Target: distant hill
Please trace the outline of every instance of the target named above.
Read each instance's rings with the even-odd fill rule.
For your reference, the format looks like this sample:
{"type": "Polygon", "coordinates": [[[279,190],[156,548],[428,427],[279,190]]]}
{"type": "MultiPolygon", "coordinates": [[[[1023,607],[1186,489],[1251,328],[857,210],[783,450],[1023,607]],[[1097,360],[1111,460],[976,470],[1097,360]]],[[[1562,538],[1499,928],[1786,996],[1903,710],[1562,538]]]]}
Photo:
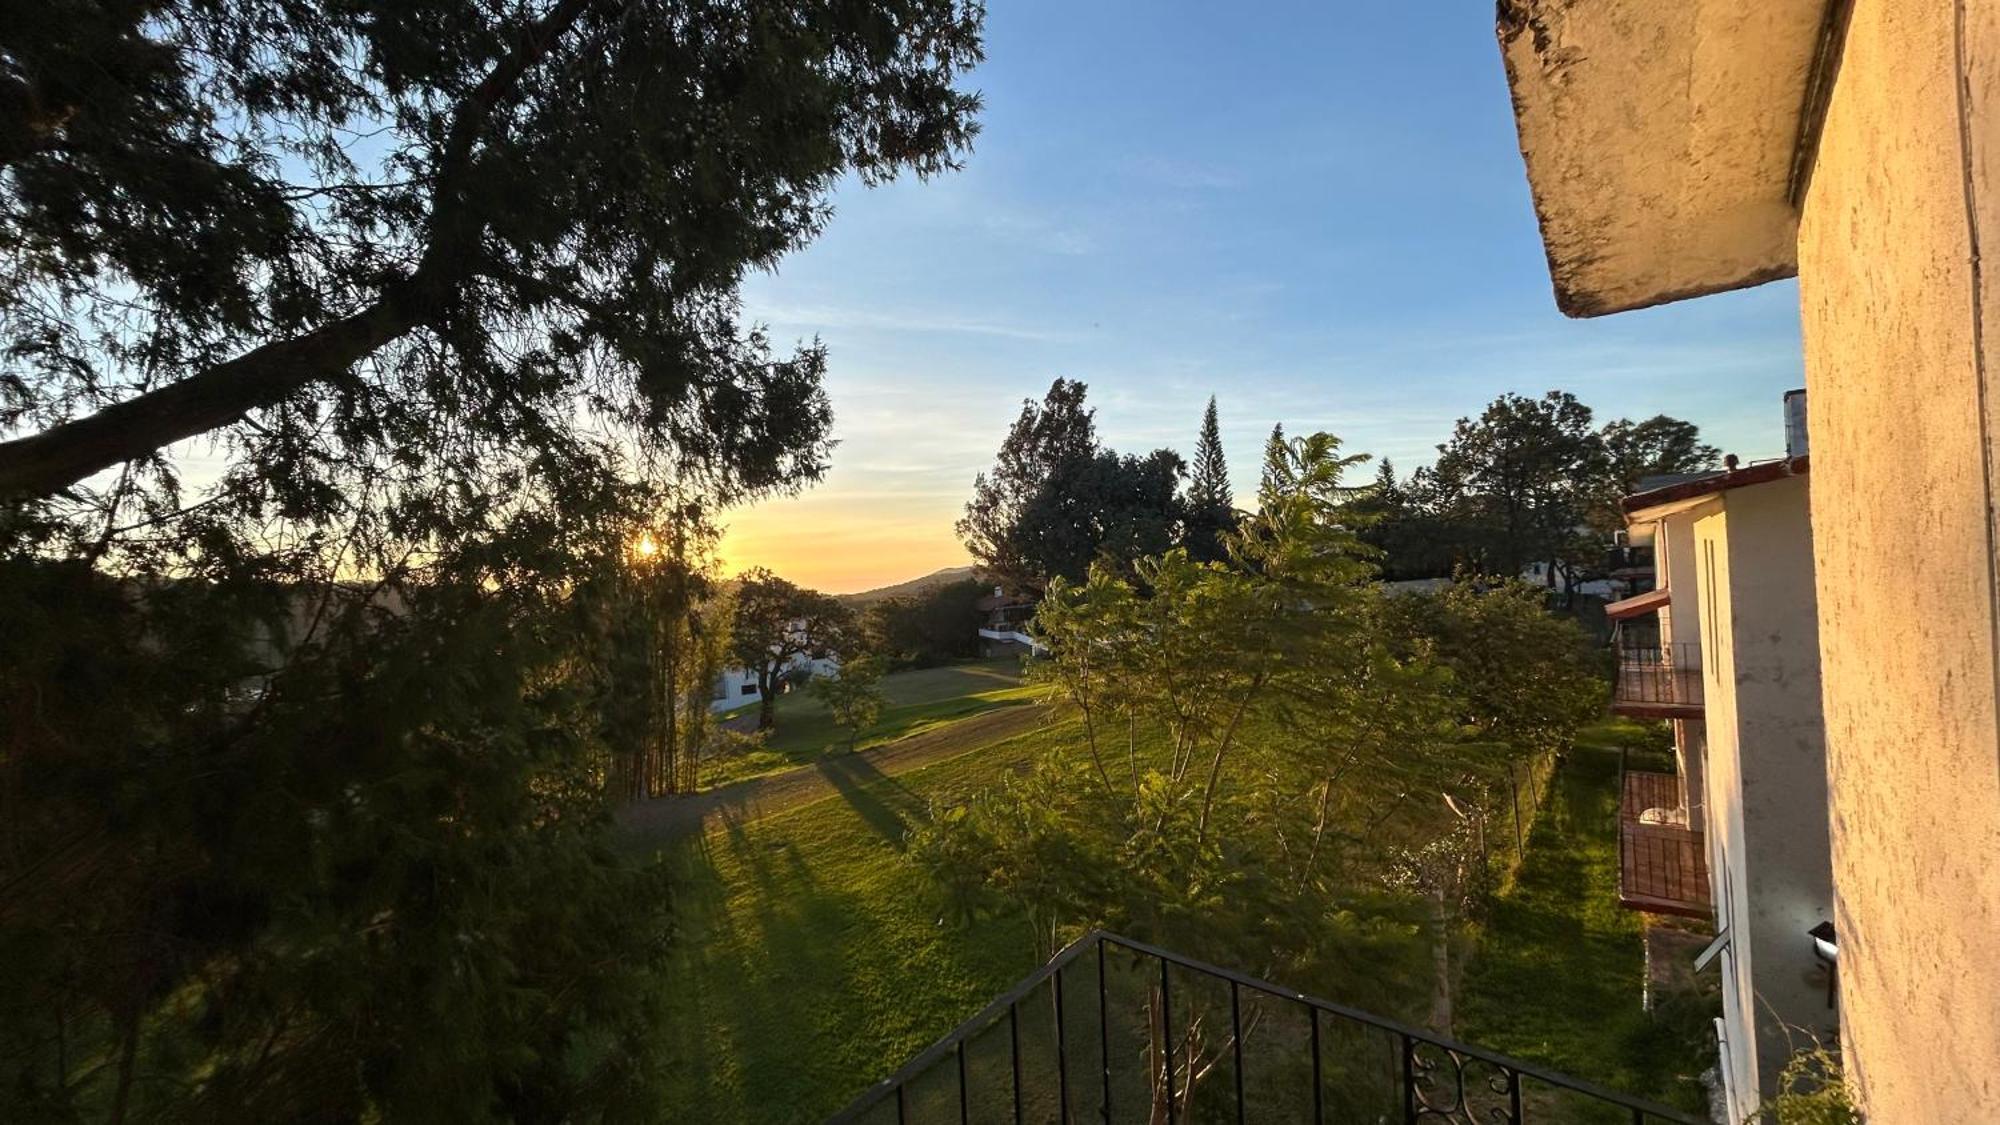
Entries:
{"type": "Polygon", "coordinates": [[[836,595],[839,601],[855,609],[860,609],[884,600],[918,594],[935,587],[959,581],[975,576],[974,568],[970,566],[945,568],[924,576],[897,584],[855,593],[836,595]]]}

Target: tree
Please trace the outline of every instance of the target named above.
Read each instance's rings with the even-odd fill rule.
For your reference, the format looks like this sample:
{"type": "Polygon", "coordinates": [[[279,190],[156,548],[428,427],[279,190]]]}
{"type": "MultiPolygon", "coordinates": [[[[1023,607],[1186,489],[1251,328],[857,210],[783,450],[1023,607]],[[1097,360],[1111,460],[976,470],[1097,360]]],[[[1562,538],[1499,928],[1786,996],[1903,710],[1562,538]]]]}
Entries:
{"type": "Polygon", "coordinates": [[[739,277],[806,242],[824,221],[823,193],[846,171],[870,181],[952,168],[972,135],[977,98],[953,84],[979,57],[979,10],[957,0],[897,0],[865,10],[806,1],[771,10],[659,0],[633,5],[570,0],[499,6],[177,3],[108,10],[75,3],[14,30],[9,72],[31,95],[6,100],[0,202],[16,266],[4,282],[11,356],[3,423],[25,435],[0,444],[0,498],[40,502],[107,469],[132,468],[93,493],[100,504],[171,493],[167,445],[217,430],[236,464],[284,465],[286,488],[261,473],[232,473],[229,492],[293,501],[386,460],[452,484],[504,449],[503,466],[592,455],[591,423],[623,425],[729,481],[755,488],[816,477],[824,464],[827,417],[817,345],[782,359],[734,321],[739,277]]]}
{"type": "MultiPolygon", "coordinates": [[[[994,899],[1028,912],[1040,953],[1052,951],[1064,933],[1097,924],[1287,976],[1354,926],[1327,880],[1400,798],[1447,730],[1438,694],[1443,678],[1423,663],[1396,660],[1371,608],[1378,589],[1345,510],[1353,495],[1341,477],[1357,463],[1326,434],[1271,444],[1258,508],[1234,535],[1228,564],[1196,562],[1181,548],[1139,560],[1129,573],[1100,562],[1081,585],[1056,579],[1041,605],[1035,626],[1051,656],[1032,668],[1076,717],[1078,737],[1021,778],[961,811],[945,810],[913,839],[913,851],[968,910],[994,899]]],[[[1205,1067],[1189,1060],[1174,1087],[1184,1095],[1205,1067]]],[[[1197,1038],[1200,1021],[1176,1017],[1175,1024],[1197,1038]]],[[[1176,1050],[1184,1061],[1203,1052],[1176,1050]]]]}
{"type": "Polygon", "coordinates": [[[1236,525],[1233,492],[1229,482],[1228,470],[1221,443],[1216,402],[1212,395],[1205,411],[1198,439],[1185,505],[1186,533],[1185,544],[1193,557],[1202,561],[1219,561],[1223,556],[1225,538],[1236,525]]]}
{"type": "Polygon", "coordinates": [[[736,664],[756,674],[760,698],[758,730],[770,730],[775,724],[775,697],[798,661],[826,659],[853,647],[853,614],[843,604],[829,595],[800,587],[761,568],[755,568],[738,577],[730,650],[736,664]]]}
{"type": "Polygon", "coordinates": [[[1084,406],[1086,387],[1080,382],[1058,378],[1040,404],[1027,400],[1002,445],[994,469],[975,478],[974,495],[956,526],[959,535],[982,570],[1011,588],[1039,592],[1056,576],[1080,581],[1093,560],[1103,557],[1126,563],[1147,553],[1161,553],[1180,539],[1183,522],[1178,490],[1185,463],[1172,450],[1157,450],[1143,458],[1119,454],[1098,445],[1092,412],[1084,406]]]}
{"type": "Polygon", "coordinates": [[[1483,573],[1517,577],[1532,562],[1548,563],[1550,584],[1559,572],[1572,577],[1601,545],[1588,533],[1598,486],[1604,475],[1603,447],[1591,425],[1591,411],[1571,394],[1553,390],[1537,400],[1509,393],[1493,401],[1477,420],[1461,417],[1424,484],[1434,490],[1440,513],[1459,531],[1464,561],[1483,573]]]}
{"type": "Polygon", "coordinates": [[[1435,515],[1426,487],[1428,475],[1422,473],[1408,482],[1400,481],[1391,462],[1385,458],[1379,463],[1375,482],[1350,505],[1358,517],[1358,532],[1362,540],[1377,551],[1382,578],[1393,581],[1450,576],[1456,564],[1454,531],[1435,515]]]}
{"type": "Polygon", "coordinates": [[[663,524],[633,529],[625,557],[617,559],[586,588],[585,602],[603,639],[603,659],[584,666],[597,683],[604,715],[604,738],[613,755],[609,786],[615,800],[632,800],[695,790],[700,751],[711,733],[709,695],[729,649],[729,609],[714,583],[714,550],[720,535],[696,504],[680,504],[669,511],[663,524]]]}
{"type": "Polygon", "coordinates": [[[916,594],[885,599],[867,607],[861,624],[868,648],[892,667],[932,667],[958,659],[977,657],[979,650],[978,628],[985,622],[977,602],[990,592],[990,585],[971,577],[939,585],[916,594]]]}
{"type": "Polygon", "coordinates": [[[880,688],[882,670],[879,661],[870,657],[856,657],[845,662],[834,675],[814,677],[810,690],[826,707],[835,724],[848,732],[848,750],[853,749],[861,732],[876,723],[885,704],[885,698],[880,688]]]}
{"type": "Polygon", "coordinates": [[[668,905],[661,871],[615,849],[605,790],[631,748],[613,744],[601,673],[616,644],[592,585],[628,565],[629,536],[690,496],[710,505],[803,488],[825,472],[830,421],[819,345],[781,349],[739,318],[738,282],[816,235],[835,182],[947,170],[967,151],[977,98],[958,87],[979,53],[978,5],[951,0],[723,5],[687,0],[539,0],[497,5],[162,0],[123,6],[56,0],[7,28],[0,102],[0,438],[0,887],[0,1119],[395,1120],[435,1116],[440,1104],[496,1120],[628,1116],[660,1104],[646,1038],[668,905]],[[194,470],[173,444],[198,436],[212,466],[194,470]]]}
{"type": "Polygon", "coordinates": [[[1596,522],[1607,530],[1623,529],[1623,515],[1617,501],[1638,490],[1641,481],[1650,476],[1698,473],[1716,468],[1721,454],[1718,449],[1701,441],[1696,425],[1663,414],[1637,423],[1622,418],[1604,425],[1599,435],[1605,451],[1605,494],[1597,512],[1596,522]]]}

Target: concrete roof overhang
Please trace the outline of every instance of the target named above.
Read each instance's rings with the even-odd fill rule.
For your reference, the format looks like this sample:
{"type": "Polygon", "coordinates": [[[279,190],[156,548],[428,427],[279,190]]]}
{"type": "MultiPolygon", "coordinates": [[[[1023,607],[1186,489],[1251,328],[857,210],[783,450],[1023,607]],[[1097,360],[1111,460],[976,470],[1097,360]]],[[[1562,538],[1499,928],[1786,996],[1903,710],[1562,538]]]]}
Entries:
{"type": "Polygon", "coordinates": [[[1762,283],[1796,274],[1797,215],[1849,0],[1498,0],[1497,32],[1513,97],[1518,131],[1559,307],[1570,316],[1594,316],[1762,283]]]}

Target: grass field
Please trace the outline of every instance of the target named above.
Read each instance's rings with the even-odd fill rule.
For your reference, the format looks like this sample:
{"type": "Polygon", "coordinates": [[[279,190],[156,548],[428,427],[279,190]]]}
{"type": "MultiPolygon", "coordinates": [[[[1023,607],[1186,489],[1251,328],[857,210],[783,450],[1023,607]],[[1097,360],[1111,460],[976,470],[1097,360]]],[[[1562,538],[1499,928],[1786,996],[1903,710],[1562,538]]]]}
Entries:
{"type": "Polygon", "coordinates": [[[667,846],[679,878],[677,909],[682,929],[673,943],[662,1043],[674,1093],[668,1104],[707,1123],[809,1121],[822,1119],[1035,967],[1027,927],[1008,919],[965,928],[945,920],[925,874],[902,856],[903,833],[931,798],[945,799],[994,782],[1010,764],[1075,731],[1059,724],[903,775],[845,789],[839,797],[667,846]]]}
{"type": "Polygon", "coordinates": [[[1680,1001],[1653,1015],[1640,1007],[1644,966],[1641,915],[1618,906],[1618,752],[1647,742],[1642,727],[1612,720],[1589,730],[1559,769],[1531,834],[1525,861],[1511,889],[1495,903],[1462,986],[1459,1031],[1468,1041],[1538,1062],[1615,1089],[1696,1111],[1704,1107],[1697,1074],[1714,1060],[1703,1056],[1708,1013],[1700,1002],[1680,1001]]]}
{"type": "MultiPolygon", "coordinates": [[[[672,944],[660,1042],[674,1109],[713,1122],[814,1121],[839,1107],[1036,967],[1028,930],[1018,919],[1004,917],[967,926],[949,918],[927,875],[903,853],[904,834],[934,800],[947,802],[994,783],[1020,762],[1079,737],[1074,724],[1057,722],[897,776],[844,783],[836,796],[761,820],[729,823],[703,836],[659,844],[678,874],[677,933],[672,944]]],[[[1460,991],[1459,1036],[1624,1090],[1688,1106],[1699,1061],[1671,1028],[1639,1009],[1642,952],[1637,918],[1615,905],[1616,747],[1644,740],[1639,728],[1606,723],[1570,756],[1532,828],[1526,862],[1488,920],[1460,991]]],[[[924,672],[905,692],[905,708],[949,707],[951,678],[924,672]]],[[[957,682],[983,686],[975,672],[955,668],[957,682]]]]}
{"type": "MultiPolygon", "coordinates": [[[[776,729],[766,736],[762,746],[717,757],[703,763],[700,781],[705,789],[812,762],[823,757],[888,743],[986,710],[1029,702],[1035,692],[1022,684],[1019,661],[1012,657],[889,674],[881,682],[887,705],[877,723],[862,733],[850,749],[846,731],[835,726],[823,705],[806,690],[797,690],[778,697],[776,729]]],[[[730,713],[756,715],[755,705],[730,713]]]]}

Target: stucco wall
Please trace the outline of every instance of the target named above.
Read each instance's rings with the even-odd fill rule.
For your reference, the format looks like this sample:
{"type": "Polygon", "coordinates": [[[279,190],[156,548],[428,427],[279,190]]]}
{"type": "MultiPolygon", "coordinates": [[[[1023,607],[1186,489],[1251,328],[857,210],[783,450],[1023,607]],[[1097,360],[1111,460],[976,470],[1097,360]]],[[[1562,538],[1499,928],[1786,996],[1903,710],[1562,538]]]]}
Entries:
{"type": "Polygon", "coordinates": [[[1811,520],[1805,479],[1791,478],[1734,490],[1724,495],[1722,511],[1696,523],[1700,567],[1712,566],[1721,589],[1704,592],[1703,605],[1727,625],[1707,674],[1711,789],[1719,811],[1710,817],[1711,833],[1726,842],[1719,866],[1732,879],[1729,923],[1746,993],[1744,1008],[1755,1035],[1735,1034],[1737,1044],[1753,1044],[1757,1094],[1745,1083],[1743,1109],[1770,1093],[1800,1031],[1829,1040],[1835,1032],[1821,973],[1805,931],[1831,915],[1833,905],[1811,520]]]}
{"type": "Polygon", "coordinates": [[[1663,644],[1697,644],[1701,636],[1699,601],[1694,595],[1696,587],[1695,554],[1693,547],[1693,524],[1697,514],[1693,511],[1681,511],[1658,520],[1655,536],[1656,558],[1665,559],[1659,578],[1674,596],[1661,616],[1661,639],[1663,644]]]}
{"type": "MultiPolygon", "coordinates": [[[[1756,942],[1751,934],[1739,730],[1733,651],[1727,644],[1710,644],[1704,632],[1702,658],[1707,753],[1705,774],[1706,840],[1718,929],[1727,929],[1734,938],[1719,965],[1727,1043],[1725,1084],[1731,1119],[1742,1120],[1758,1104],[1759,1038],[1751,1031],[1757,1007],[1753,978],[1758,966],[1756,942]]],[[[1691,539],[1684,552],[1697,579],[1677,595],[1726,621],[1732,612],[1725,521],[1720,505],[1711,505],[1691,525],[1691,539]]]]}
{"type": "Polygon", "coordinates": [[[1972,263],[2000,264],[1990,240],[2000,226],[1995,158],[2000,14],[1992,0],[1857,0],[1800,230],[1801,297],[1811,403],[1812,491],[1842,970],[1842,1020],[1850,1077],[1872,1120],[1889,1123],[2000,1120],[2000,825],[2000,728],[1996,728],[1996,630],[1990,436],[1995,429],[1979,340],[2000,330],[1990,282],[1972,263]]]}

